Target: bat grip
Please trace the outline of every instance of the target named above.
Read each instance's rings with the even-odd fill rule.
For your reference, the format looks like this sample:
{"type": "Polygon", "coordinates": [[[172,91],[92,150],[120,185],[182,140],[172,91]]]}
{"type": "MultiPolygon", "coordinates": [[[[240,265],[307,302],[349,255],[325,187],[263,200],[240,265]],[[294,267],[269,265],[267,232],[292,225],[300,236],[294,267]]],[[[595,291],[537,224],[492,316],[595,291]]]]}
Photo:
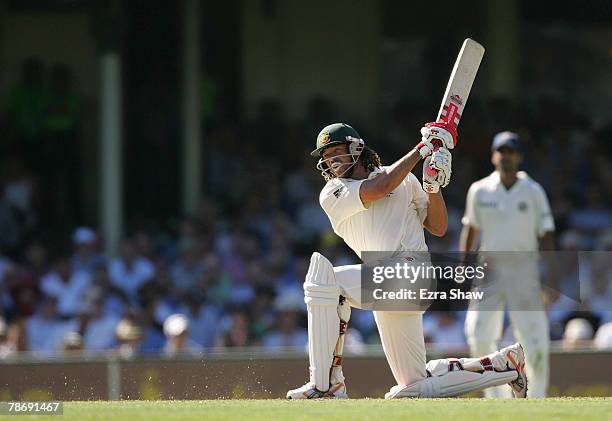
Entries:
{"type": "MultiPolygon", "coordinates": [[[[434,168],[432,166],[428,166],[425,171],[429,176],[433,177],[437,175],[438,171],[434,168]]],[[[433,150],[434,152],[438,150],[440,147],[440,145],[435,145],[433,150]]]]}

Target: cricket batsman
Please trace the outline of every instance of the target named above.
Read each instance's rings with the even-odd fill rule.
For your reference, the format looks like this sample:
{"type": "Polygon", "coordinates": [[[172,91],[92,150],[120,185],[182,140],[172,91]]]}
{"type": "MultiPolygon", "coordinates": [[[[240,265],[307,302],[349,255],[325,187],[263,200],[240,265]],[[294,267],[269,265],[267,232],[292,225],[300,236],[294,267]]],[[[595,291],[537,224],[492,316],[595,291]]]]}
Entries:
{"type": "MultiPolygon", "coordinates": [[[[337,123],[324,127],[318,136],[313,156],[319,157],[317,167],[327,182],[320,193],[320,203],[330,220],[334,230],[361,259],[365,251],[393,251],[402,256],[428,250],[424,237],[424,228],[436,236],[444,235],[447,228],[447,211],[440,189],[449,184],[451,173],[451,155],[449,151],[456,145],[456,131],[453,126],[442,123],[428,123],[421,130],[422,140],[411,151],[390,166],[383,166],[377,153],[366,145],[356,130],[347,124],[337,123]],[[424,158],[423,188],[411,170],[424,158]],[[424,171],[429,166],[438,171],[424,171]]],[[[388,399],[407,397],[444,397],[455,396],[493,386],[509,384],[517,398],[525,398],[527,391],[527,378],[524,371],[524,353],[519,343],[479,358],[443,359],[426,362],[421,311],[375,311],[374,315],[386,357],[397,384],[384,397],[388,399]]],[[[352,307],[361,308],[361,265],[333,266],[324,256],[315,252],[312,256],[304,284],[304,290],[308,313],[308,339],[310,379],[304,386],[287,392],[287,399],[348,398],[342,367],[343,342],[352,307]]]]}
{"type": "MultiPolygon", "coordinates": [[[[479,355],[493,351],[502,335],[504,316],[504,310],[507,305],[515,336],[523,345],[526,356],[526,372],[530,380],[530,397],[545,397],[549,379],[549,327],[543,305],[537,261],[538,249],[550,250],[554,248],[553,234],[555,227],[546,193],[540,185],[519,169],[522,159],[522,151],[519,137],[516,133],[505,131],[493,136],[491,161],[496,169],[490,175],[472,184],[467,195],[465,215],[462,220],[463,228],[460,243],[460,251],[475,251],[480,236],[480,252],[526,252],[514,254],[521,257],[519,261],[505,262],[497,272],[495,282],[499,288],[496,294],[488,294],[486,301],[470,303],[465,323],[465,330],[472,355],[479,355]]],[[[485,391],[485,397],[508,397],[503,389],[496,388],[485,391]]],[[[509,260],[505,256],[498,259],[509,260]]]]}

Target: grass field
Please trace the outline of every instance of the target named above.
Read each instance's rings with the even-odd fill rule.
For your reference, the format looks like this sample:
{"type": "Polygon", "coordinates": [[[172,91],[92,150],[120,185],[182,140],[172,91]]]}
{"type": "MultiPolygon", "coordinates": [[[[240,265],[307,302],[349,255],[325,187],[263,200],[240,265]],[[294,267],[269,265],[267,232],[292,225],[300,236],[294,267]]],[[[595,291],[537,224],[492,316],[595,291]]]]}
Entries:
{"type": "MultiPolygon", "coordinates": [[[[472,399],[431,399],[386,401],[382,399],[302,401],[268,400],[220,400],[198,401],[130,401],[108,402],[65,402],[64,415],[59,418],[63,421],[72,420],[124,420],[128,421],[149,420],[268,420],[276,419],[291,420],[322,419],[375,420],[391,420],[406,419],[415,420],[450,419],[454,421],[480,419],[493,420],[502,419],[523,420],[528,419],[545,420],[549,419],[612,420],[612,398],[551,398],[543,400],[498,400],[472,399]]],[[[43,419],[49,421],[57,418],[45,416],[27,416],[26,420],[43,419]]],[[[0,417],[0,419],[15,420],[15,416],[0,417]]]]}

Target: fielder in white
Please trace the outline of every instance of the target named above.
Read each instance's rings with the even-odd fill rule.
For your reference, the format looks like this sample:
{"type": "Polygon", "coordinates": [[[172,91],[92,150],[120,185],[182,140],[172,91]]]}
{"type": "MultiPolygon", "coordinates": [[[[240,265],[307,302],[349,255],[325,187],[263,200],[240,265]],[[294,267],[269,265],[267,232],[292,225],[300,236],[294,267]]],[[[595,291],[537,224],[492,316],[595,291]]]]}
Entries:
{"type": "MultiPolygon", "coordinates": [[[[495,280],[497,290],[496,294],[487,294],[487,300],[479,303],[472,303],[466,317],[465,329],[472,356],[494,351],[503,331],[504,310],[507,305],[515,336],[523,345],[526,356],[526,372],[530,380],[529,397],[545,397],[549,379],[549,326],[543,306],[537,261],[538,248],[553,250],[554,222],[546,195],[542,187],[525,173],[517,170],[523,158],[518,134],[511,132],[500,132],[493,139],[491,160],[496,170],[488,176],[472,184],[467,195],[465,216],[462,221],[464,226],[460,242],[460,251],[475,251],[480,236],[480,251],[532,252],[517,254],[516,261],[504,264],[495,280]]],[[[485,390],[485,397],[508,397],[507,392],[499,387],[485,390]]]]}
{"type": "MultiPolygon", "coordinates": [[[[327,182],[320,194],[320,203],[328,216],[335,232],[361,257],[363,251],[394,251],[400,255],[415,251],[427,251],[423,228],[440,237],[446,233],[447,213],[440,189],[449,183],[451,172],[451,155],[449,151],[456,144],[456,130],[442,123],[429,123],[421,129],[422,141],[406,155],[390,166],[382,166],[378,155],[368,147],[353,128],[342,123],[326,126],[318,136],[314,156],[320,157],[317,167],[327,182]],[[425,159],[424,168],[429,165],[438,170],[436,175],[423,174],[423,188],[411,171],[421,159],[425,159]]],[[[384,398],[419,397],[448,397],[509,383],[516,397],[526,398],[527,386],[522,348],[519,343],[479,358],[443,359],[426,362],[421,311],[374,311],[375,318],[385,354],[397,384],[386,394],[384,398]]],[[[287,392],[288,399],[348,398],[341,364],[343,343],[351,306],[361,308],[360,265],[335,267],[321,254],[314,252],[304,284],[305,300],[308,312],[310,379],[304,386],[287,392]]]]}

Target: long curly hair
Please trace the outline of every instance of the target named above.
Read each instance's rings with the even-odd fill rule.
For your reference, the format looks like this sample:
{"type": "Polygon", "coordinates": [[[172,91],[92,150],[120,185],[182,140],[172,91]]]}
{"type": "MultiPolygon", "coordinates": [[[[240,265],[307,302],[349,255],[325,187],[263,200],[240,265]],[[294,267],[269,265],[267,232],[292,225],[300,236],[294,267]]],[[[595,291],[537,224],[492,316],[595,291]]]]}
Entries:
{"type": "Polygon", "coordinates": [[[372,171],[377,167],[381,167],[382,163],[380,158],[378,154],[372,149],[365,145],[360,157],[362,161],[364,166],[367,171],[372,171]]]}

